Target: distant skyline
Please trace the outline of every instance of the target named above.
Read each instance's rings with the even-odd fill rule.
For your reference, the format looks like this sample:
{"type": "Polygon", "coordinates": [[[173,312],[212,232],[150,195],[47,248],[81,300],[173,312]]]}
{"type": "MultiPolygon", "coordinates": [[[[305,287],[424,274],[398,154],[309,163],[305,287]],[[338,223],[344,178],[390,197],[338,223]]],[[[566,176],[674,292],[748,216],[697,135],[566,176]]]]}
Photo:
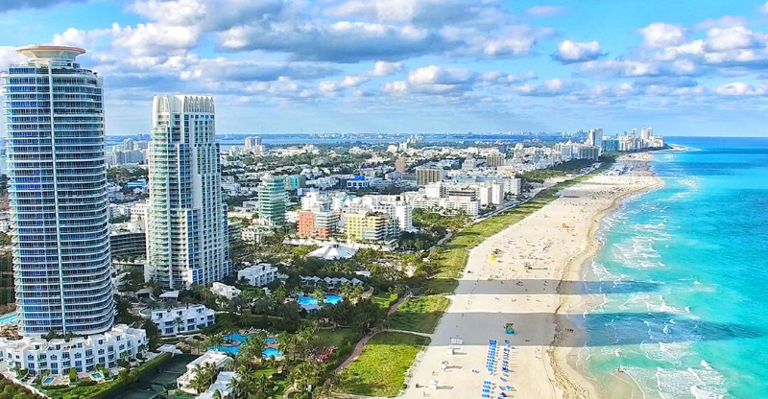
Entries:
{"type": "Polygon", "coordinates": [[[0,2],[0,70],[25,59],[13,50],[22,45],[48,43],[84,47],[88,52],[79,61],[104,76],[107,135],[149,134],[153,94],[214,95],[216,103],[217,131],[224,134],[359,132],[441,132],[570,131],[602,126],[607,135],[649,125],[664,136],[768,136],[766,122],[768,87],[768,3],[757,1],[724,2],[683,0],[673,2],[553,1],[543,4],[531,1],[461,0],[24,0],[0,2]]]}

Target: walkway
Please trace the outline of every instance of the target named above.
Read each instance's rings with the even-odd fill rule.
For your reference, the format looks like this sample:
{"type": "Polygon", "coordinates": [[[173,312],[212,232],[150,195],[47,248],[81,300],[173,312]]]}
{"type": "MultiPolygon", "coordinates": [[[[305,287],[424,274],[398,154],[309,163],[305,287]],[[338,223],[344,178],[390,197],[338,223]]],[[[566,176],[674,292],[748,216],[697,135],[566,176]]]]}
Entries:
{"type": "MultiPolygon", "coordinates": [[[[356,345],[353,351],[350,355],[341,365],[336,368],[335,372],[340,373],[352,364],[361,354],[366,343],[375,335],[383,330],[375,329],[361,339],[356,345]]],[[[388,317],[395,313],[402,304],[413,295],[409,292],[408,292],[389,308],[387,314],[388,317]]]]}

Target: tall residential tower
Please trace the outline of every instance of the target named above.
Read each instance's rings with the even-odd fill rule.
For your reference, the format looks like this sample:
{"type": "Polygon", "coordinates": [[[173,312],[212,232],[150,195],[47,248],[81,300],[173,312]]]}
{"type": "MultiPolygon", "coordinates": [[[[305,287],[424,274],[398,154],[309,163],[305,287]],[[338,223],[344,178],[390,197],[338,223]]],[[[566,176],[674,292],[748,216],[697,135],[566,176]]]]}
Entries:
{"type": "Polygon", "coordinates": [[[215,140],[215,113],[213,97],[178,95],[174,96],[154,96],[152,108],[152,128],[148,159],[149,167],[149,202],[147,224],[147,277],[158,283],[163,287],[173,289],[185,288],[195,284],[207,284],[218,280],[231,273],[232,267],[229,255],[226,212],[221,193],[221,170],[218,145],[215,140]]]}
{"type": "Polygon", "coordinates": [[[30,46],[16,50],[30,59],[24,64],[11,66],[3,73],[4,119],[7,136],[7,159],[16,301],[21,339],[0,338],[0,361],[7,368],[27,369],[32,375],[45,371],[60,374],[73,369],[78,373],[93,370],[96,366],[115,367],[117,359],[135,357],[146,349],[146,332],[122,325],[114,326],[115,312],[109,237],[106,170],[104,148],[104,117],[102,79],[97,73],[81,67],[75,58],[86,51],[75,47],[49,46],[30,46]],[[66,341],[45,339],[49,333],[75,335],[66,341]]]}
{"type": "Polygon", "coordinates": [[[20,333],[27,335],[41,335],[51,331],[84,335],[104,332],[112,327],[114,316],[113,286],[111,276],[104,142],[104,121],[102,79],[95,72],[80,67],[74,58],[86,52],[80,48],[49,46],[31,46],[17,50],[29,58],[28,64],[11,66],[4,75],[5,115],[7,137],[7,157],[17,304],[20,317],[20,333]]]}

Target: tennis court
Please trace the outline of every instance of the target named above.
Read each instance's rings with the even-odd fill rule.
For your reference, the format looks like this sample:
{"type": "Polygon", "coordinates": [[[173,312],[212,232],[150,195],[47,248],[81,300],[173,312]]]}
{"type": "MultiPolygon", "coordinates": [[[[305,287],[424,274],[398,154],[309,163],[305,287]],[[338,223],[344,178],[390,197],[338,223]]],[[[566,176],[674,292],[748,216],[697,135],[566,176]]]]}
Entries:
{"type": "Polygon", "coordinates": [[[151,384],[156,384],[168,389],[176,388],[176,380],[186,372],[186,366],[198,356],[182,355],[177,355],[162,364],[154,374],[147,382],[151,384]]]}

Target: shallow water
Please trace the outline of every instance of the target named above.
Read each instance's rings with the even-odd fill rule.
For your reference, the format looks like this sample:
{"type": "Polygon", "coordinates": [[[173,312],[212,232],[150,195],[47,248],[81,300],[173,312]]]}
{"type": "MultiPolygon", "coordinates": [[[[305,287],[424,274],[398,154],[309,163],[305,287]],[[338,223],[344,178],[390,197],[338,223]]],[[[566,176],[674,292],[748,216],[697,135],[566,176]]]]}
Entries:
{"type": "Polygon", "coordinates": [[[655,155],[652,168],[664,181],[664,187],[629,201],[602,222],[599,235],[603,248],[584,272],[584,280],[599,280],[610,284],[593,284],[596,307],[575,321],[587,330],[587,344],[579,356],[587,361],[587,371],[599,381],[608,382],[619,367],[637,383],[646,398],[768,398],[768,301],[765,294],[768,284],[768,139],[679,138],[668,141],[695,149],[688,152],[664,152],[655,155]],[[621,288],[608,290],[614,281],[621,288]]]}

